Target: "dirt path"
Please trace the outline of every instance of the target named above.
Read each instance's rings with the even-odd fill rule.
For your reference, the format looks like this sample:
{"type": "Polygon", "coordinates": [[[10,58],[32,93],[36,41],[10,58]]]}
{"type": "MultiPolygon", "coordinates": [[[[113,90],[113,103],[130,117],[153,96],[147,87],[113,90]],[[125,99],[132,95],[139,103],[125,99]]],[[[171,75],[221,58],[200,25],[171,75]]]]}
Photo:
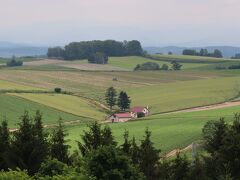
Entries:
{"type": "Polygon", "coordinates": [[[182,149],[175,149],[166,154],[164,157],[168,158],[176,156],[178,153],[182,153],[187,151],[192,150],[192,144],[191,144],[186,147],[182,149]]]}
{"type": "Polygon", "coordinates": [[[189,108],[187,109],[175,111],[166,113],[161,113],[164,114],[172,114],[182,112],[190,112],[201,111],[210,110],[223,108],[227,107],[240,106],[240,101],[231,101],[233,102],[228,102],[211,105],[203,106],[193,108],[189,108]]]}

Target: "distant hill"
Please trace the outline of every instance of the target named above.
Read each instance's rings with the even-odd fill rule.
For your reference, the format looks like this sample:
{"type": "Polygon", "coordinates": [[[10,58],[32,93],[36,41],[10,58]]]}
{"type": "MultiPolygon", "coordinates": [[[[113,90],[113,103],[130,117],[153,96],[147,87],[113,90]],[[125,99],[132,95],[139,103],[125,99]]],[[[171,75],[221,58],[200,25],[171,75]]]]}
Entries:
{"type": "Polygon", "coordinates": [[[11,57],[12,55],[19,56],[35,56],[46,55],[48,47],[39,47],[35,46],[27,45],[18,44],[9,42],[0,42],[0,57],[11,57]]]}
{"type": "Polygon", "coordinates": [[[153,54],[157,53],[161,53],[166,54],[170,51],[174,53],[173,54],[181,55],[183,50],[186,49],[194,49],[199,51],[202,48],[206,49],[210,52],[211,52],[215,49],[219,49],[223,54],[224,57],[231,57],[235,55],[236,53],[240,53],[240,47],[224,46],[217,46],[199,47],[182,47],[172,46],[168,46],[166,47],[144,47],[144,50],[148,51],[148,52],[153,54]]]}

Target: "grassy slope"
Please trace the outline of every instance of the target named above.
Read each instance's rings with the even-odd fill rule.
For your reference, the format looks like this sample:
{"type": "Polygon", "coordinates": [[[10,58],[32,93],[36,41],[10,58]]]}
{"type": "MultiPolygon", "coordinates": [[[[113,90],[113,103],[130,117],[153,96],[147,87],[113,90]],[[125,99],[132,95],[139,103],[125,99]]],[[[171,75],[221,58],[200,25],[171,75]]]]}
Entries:
{"type": "Polygon", "coordinates": [[[6,116],[10,128],[15,128],[17,123],[19,123],[19,117],[24,114],[22,113],[26,110],[28,110],[32,116],[34,114],[36,110],[40,110],[43,114],[43,120],[44,124],[55,124],[61,116],[64,122],[65,121],[78,120],[82,119],[77,116],[67,113],[62,112],[46,106],[30,101],[17,97],[9,95],[0,95],[0,119],[2,120],[3,117],[6,116]]]}
{"type": "Polygon", "coordinates": [[[197,80],[198,79],[212,78],[226,76],[222,71],[215,71],[211,72],[201,71],[202,72],[194,71],[189,71],[167,72],[163,71],[153,72],[101,72],[65,71],[43,71],[21,70],[0,70],[0,79],[6,80],[30,86],[48,89],[52,90],[56,87],[60,87],[65,90],[75,92],[80,94],[80,95],[95,99],[96,100],[103,101],[104,92],[107,87],[113,86],[118,89],[124,89],[131,88],[135,89],[141,87],[172,82],[181,81],[197,80]],[[113,77],[117,77],[118,81],[112,81],[113,77]]]}
{"type": "MultiPolygon", "coordinates": [[[[195,112],[187,113],[181,113],[169,115],[158,115],[152,116],[142,120],[123,123],[109,124],[113,131],[113,133],[119,143],[122,143],[123,140],[122,135],[126,128],[130,133],[130,137],[135,136],[138,141],[143,138],[144,132],[147,127],[152,131],[152,139],[156,147],[161,148],[163,152],[166,152],[176,148],[184,147],[188,145],[194,141],[198,140],[202,138],[202,134],[201,130],[205,123],[210,120],[217,120],[221,117],[226,117],[226,120],[229,121],[234,117],[233,112],[240,112],[240,106],[230,107],[221,109],[204,111],[195,112]]],[[[67,127],[69,135],[68,137],[71,141],[70,140],[70,144],[74,150],[77,146],[75,140],[80,140],[80,135],[86,127],[84,126],[76,126],[72,127],[67,127]]]]}
{"type": "Polygon", "coordinates": [[[128,92],[132,100],[132,105],[145,105],[145,106],[149,105],[152,113],[157,113],[176,110],[181,109],[203,105],[212,104],[220,102],[228,101],[230,99],[239,95],[240,81],[240,77],[228,77],[226,78],[218,78],[214,79],[198,80],[182,82],[171,83],[153,86],[142,87],[135,89],[130,89],[126,92],[128,92]]]}
{"type": "Polygon", "coordinates": [[[4,90],[43,90],[42,88],[38,88],[30,86],[28,86],[24,85],[11,82],[7,81],[0,80],[0,91],[1,89],[4,90]]]}
{"type": "Polygon", "coordinates": [[[219,58],[211,57],[194,56],[186,55],[165,55],[155,54],[151,56],[156,57],[160,59],[167,60],[173,60],[185,62],[199,62],[212,63],[225,61],[232,60],[230,59],[219,58]]]}
{"type": "MultiPolygon", "coordinates": [[[[170,68],[171,66],[170,62],[160,61],[158,61],[141,57],[135,56],[129,56],[127,57],[110,57],[109,60],[109,64],[113,66],[127,69],[132,70],[136,67],[137,64],[142,64],[148,62],[153,62],[158,63],[161,67],[162,65],[163,64],[167,64],[170,68]]],[[[183,65],[182,68],[183,69],[189,69],[201,67],[208,66],[208,64],[194,63],[180,63],[183,65]]]]}
{"type": "Polygon", "coordinates": [[[92,104],[86,100],[79,97],[67,95],[57,94],[14,94],[17,96],[48,106],[65,112],[73,114],[78,116],[90,118],[98,120],[104,120],[105,114],[106,113],[102,112],[96,107],[92,104]]]}

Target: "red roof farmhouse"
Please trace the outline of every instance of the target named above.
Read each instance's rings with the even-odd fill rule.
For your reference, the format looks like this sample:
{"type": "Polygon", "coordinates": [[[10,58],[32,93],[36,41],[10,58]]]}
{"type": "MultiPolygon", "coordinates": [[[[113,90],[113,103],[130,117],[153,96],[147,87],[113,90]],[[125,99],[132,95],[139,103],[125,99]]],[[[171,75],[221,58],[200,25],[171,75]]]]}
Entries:
{"type": "Polygon", "coordinates": [[[137,107],[133,107],[130,112],[126,112],[116,113],[110,116],[109,119],[112,122],[125,122],[129,120],[139,118],[137,117],[141,117],[148,116],[149,115],[149,111],[148,107],[147,107],[135,106],[137,107]],[[139,115],[142,113],[142,116],[139,115]]]}

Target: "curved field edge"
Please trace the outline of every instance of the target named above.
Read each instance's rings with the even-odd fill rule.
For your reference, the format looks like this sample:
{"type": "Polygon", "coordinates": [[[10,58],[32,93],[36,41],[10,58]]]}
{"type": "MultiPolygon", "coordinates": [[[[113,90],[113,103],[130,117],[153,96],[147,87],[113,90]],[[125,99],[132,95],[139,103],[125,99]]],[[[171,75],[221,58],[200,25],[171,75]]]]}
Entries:
{"type": "Polygon", "coordinates": [[[128,93],[132,100],[132,105],[140,105],[149,106],[151,113],[154,114],[166,112],[173,111],[195,107],[226,102],[235,98],[239,97],[240,89],[240,78],[236,77],[229,77],[225,78],[221,78],[200,80],[195,80],[191,81],[170,83],[159,85],[140,87],[136,89],[128,89],[128,93]]]}
{"type": "MultiPolygon", "coordinates": [[[[140,120],[135,121],[131,121],[124,123],[120,123],[108,124],[111,128],[119,146],[123,141],[123,134],[125,130],[129,131],[130,138],[134,136],[139,143],[139,140],[143,139],[144,131],[148,128],[152,133],[152,139],[156,147],[161,149],[162,153],[166,153],[174,149],[183,148],[196,141],[202,139],[202,129],[205,123],[210,120],[217,120],[221,117],[225,117],[226,122],[230,122],[234,117],[234,113],[240,112],[240,106],[232,107],[204,111],[185,113],[180,113],[172,115],[156,115],[140,120]]],[[[72,150],[77,149],[76,141],[80,141],[80,136],[87,128],[83,125],[79,126],[71,126],[66,128],[68,133],[69,133],[68,138],[70,140],[69,144],[72,146],[72,150]]]]}
{"type": "Polygon", "coordinates": [[[38,109],[41,113],[43,113],[43,121],[44,125],[53,124],[57,123],[59,119],[60,118],[61,118],[63,122],[70,121],[80,120],[85,121],[89,121],[86,119],[84,119],[75,115],[74,115],[57,110],[53,108],[36,103],[22,98],[10,95],[4,94],[0,94],[0,121],[4,118],[6,118],[9,124],[10,129],[11,128],[15,128],[19,126],[17,125],[20,121],[20,115],[21,117],[26,109],[32,117],[38,109]]]}
{"type": "Polygon", "coordinates": [[[29,94],[20,93],[22,94],[13,94],[16,96],[39,103],[52,108],[84,118],[88,118],[94,120],[104,120],[106,116],[104,111],[92,103],[85,99],[75,96],[60,94],[33,94],[27,93],[29,94]]]}

